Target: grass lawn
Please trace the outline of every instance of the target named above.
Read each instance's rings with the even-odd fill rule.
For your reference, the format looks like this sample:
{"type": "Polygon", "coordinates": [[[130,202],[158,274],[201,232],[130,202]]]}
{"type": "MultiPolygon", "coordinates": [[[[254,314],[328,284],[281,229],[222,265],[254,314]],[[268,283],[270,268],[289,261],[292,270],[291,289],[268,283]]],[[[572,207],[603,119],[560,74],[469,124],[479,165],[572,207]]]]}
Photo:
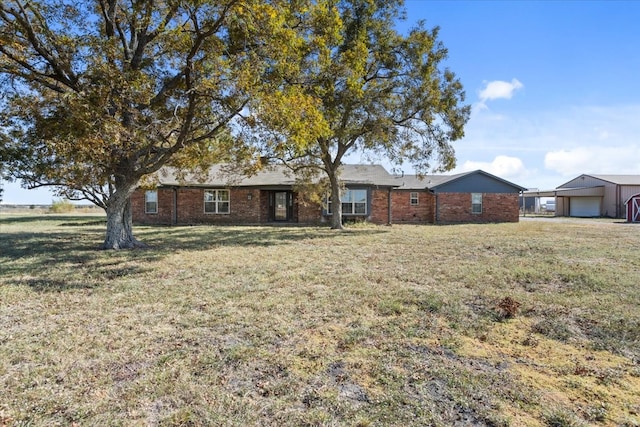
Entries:
{"type": "Polygon", "coordinates": [[[357,226],[344,233],[312,227],[136,227],[137,236],[152,248],[121,252],[95,250],[103,240],[104,218],[75,216],[0,216],[0,426],[45,425],[383,426],[394,425],[475,426],[640,426],[640,227],[613,222],[529,220],[514,224],[439,226],[357,226]]]}

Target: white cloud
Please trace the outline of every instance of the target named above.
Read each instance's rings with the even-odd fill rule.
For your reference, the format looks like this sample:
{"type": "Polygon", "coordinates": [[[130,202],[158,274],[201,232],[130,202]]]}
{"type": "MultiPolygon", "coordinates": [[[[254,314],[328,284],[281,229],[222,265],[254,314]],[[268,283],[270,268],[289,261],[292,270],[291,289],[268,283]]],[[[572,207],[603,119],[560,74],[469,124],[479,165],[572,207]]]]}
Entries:
{"type": "Polygon", "coordinates": [[[505,176],[500,173],[495,174],[525,187],[544,189],[552,189],[583,173],[602,174],[640,174],[640,103],[617,105],[558,106],[548,109],[507,110],[498,118],[494,112],[485,111],[472,117],[465,129],[465,139],[454,142],[460,172],[465,165],[472,169],[480,168],[492,173],[489,167],[498,163],[495,159],[501,156],[520,159],[526,167],[524,172],[518,176],[505,176]]]}
{"type": "Polygon", "coordinates": [[[482,104],[484,105],[485,101],[497,99],[511,99],[515,91],[524,87],[524,85],[517,79],[513,78],[510,82],[497,80],[489,82],[486,84],[485,88],[480,91],[479,96],[482,104]]]}
{"type": "Polygon", "coordinates": [[[504,179],[513,179],[522,178],[528,175],[528,172],[524,164],[520,158],[503,155],[498,155],[490,162],[473,161],[469,160],[465,162],[453,172],[462,172],[471,171],[479,169],[497,176],[504,179]]]}
{"type": "Polygon", "coordinates": [[[570,150],[560,150],[547,152],[544,158],[544,162],[545,168],[566,176],[574,174],[584,173],[586,165],[593,162],[594,158],[594,152],[582,147],[570,150]]]}
{"type": "Polygon", "coordinates": [[[573,176],[585,173],[614,174],[640,174],[640,164],[637,162],[640,157],[640,149],[637,145],[617,146],[598,146],[597,145],[576,147],[568,150],[564,149],[547,152],[544,158],[544,162],[545,168],[565,176],[573,176]]]}

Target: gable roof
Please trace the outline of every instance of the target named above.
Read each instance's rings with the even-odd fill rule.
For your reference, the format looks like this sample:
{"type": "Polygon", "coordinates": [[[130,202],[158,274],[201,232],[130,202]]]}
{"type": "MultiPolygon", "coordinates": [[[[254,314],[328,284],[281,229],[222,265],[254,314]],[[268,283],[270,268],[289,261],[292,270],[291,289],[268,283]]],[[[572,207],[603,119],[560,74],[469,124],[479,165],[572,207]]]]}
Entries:
{"type": "Polygon", "coordinates": [[[398,185],[400,189],[409,189],[422,190],[426,189],[437,192],[439,188],[441,188],[448,184],[451,184],[474,175],[481,175],[511,187],[520,191],[524,191],[528,189],[493,175],[481,170],[476,170],[452,175],[426,175],[422,177],[415,175],[406,175],[395,178],[402,183],[398,185]]]}
{"type": "MultiPolygon", "coordinates": [[[[274,187],[291,186],[296,183],[296,176],[291,170],[282,165],[270,165],[250,176],[246,176],[230,165],[218,164],[210,167],[206,174],[188,173],[181,177],[177,169],[168,167],[163,168],[155,174],[160,186],[222,187],[274,187]]],[[[359,185],[393,187],[397,185],[393,177],[380,165],[342,165],[340,179],[345,185],[359,185]]]]}
{"type": "Polygon", "coordinates": [[[466,175],[466,173],[461,174],[449,175],[403,175],[394,177],[400,189],[425,190],[457,178],[462,175],[466,175]]]}
{"type": "Polygon", "coordinates": [[[364,184],[377,186],[394,187],[398,185],[396,181],[392,175],[388,173],[384,167],[380,165],[342,165],[340,177],[341,181],[346,184],[364,184]]]}
{"type": "Polygon", "coordinates": [[[242,175],[238,170],[234,170],[230,165],[222,164],[217,164],[211,166],[206,173],[187,172],[183,177],[178,169],[171,167],[164,167],[156,173],[156,177],[160,186],[177,186],[210,187],[244,186],[267,185],[293,185],[295,180],[293,176],[289,176],[279,169],[265,168],[254,175],[249,177],[242,175]]]}
{"type": "MultiPolygon", "coordinates": [[[[206,174],[187,173],[182,176],[176,168],[165,167],[156,173],[159,186],[215,187],[290,187],[296,184],[296,176],[291,170],[282,165],[270,165],[250,176],[245,175],[231,165],[223,164],[218,164],[210,167],[206,174]]],[[[448,185],[452,185],[459,181],[470,179],[477,175],[501,185],[521,192],[527,189],[483,171],[479,170],[450,175],[408,175],[396,176],[389,174],[382,165],[342,165],[340,179],[345,185],[352,186],[356,185],[398,188],[406,190],[430,190],[435,192],[448,185]]]]}
{"type": "Polygon", "coordinates": [[[584,174],[580,176],[589,176],[600,180],[609,182],[614,184],[623,185],[640,185],[640,175],[629,175],[607,174],[584,174]]]}

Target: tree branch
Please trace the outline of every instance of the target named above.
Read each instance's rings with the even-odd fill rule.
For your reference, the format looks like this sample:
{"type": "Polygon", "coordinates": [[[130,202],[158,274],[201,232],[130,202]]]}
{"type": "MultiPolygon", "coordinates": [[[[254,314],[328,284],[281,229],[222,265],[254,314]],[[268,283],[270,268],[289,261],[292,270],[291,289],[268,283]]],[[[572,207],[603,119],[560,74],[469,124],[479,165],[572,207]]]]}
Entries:
{"type": "MultiPolygon", "coordinates": [[[[39,82],[60,93],[64,92],[51,83],[46,81],[46,79],[53,80],[73,90],[77,90],[76,85],[78,78],[71,70],[70,64],[64,64],[60,58],[56,56],[39,40],[25,7],[26,7],[16,0],[19,10],[0,5],[0,19],[9,25],[15,25],[25,35],[23,47],[31,47],[35,52],[53,71],[53,73],[48,73],[41,71],[33,64],[9,51],[8,46],[0,46],[0,51],[12,61],[32,73],[33,77],[40,78],[39,82]]],[[[34,10],[32,10],[34,14],[42,23],[42,31],[47,34],[51,39],[51,43],[55,46],[54,37],[46,26],[46,21],[34,10]]],[[[23,73],[23,78],[30,78],[29,74],[23,73]]]]}

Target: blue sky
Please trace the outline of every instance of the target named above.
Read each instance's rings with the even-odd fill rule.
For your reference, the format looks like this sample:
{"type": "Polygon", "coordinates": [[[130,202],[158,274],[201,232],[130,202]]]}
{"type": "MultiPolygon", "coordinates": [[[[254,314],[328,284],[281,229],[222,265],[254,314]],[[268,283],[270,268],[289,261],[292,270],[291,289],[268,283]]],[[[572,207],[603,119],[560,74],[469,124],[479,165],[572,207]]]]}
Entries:
{"type": "MultiPolygon", "coordinates": [[[[440,26],[440,39],[449,50],[448,67],[457,74],[465,87],[468,103],[472,105],[472,115],[467,125],[464,138],[454,143],[458,165],[452,173],[481,169],[528,188],[552,189],[582,173],[605,174],[640,174],[640,18],[640,1],[431,1],[407,0],[407,21],[399,28],[408,28],[419,20],[425,20],[428,27],[440,26]]],[[[18,184],[5,184],[4,203],[50,203],[53,197],[47,190],[21,190],[18,184]]]]}
{"type": "Polygon", "coordinates": [[[408,0],[408,23],[424,19],[429,27],[439,26],[441,39],[449,51],[448,67],[460,77],[466,90],[467,100],[472,106],[472,116],[466,127],[465,138],[454,143],[458,166],[454,172],[482,169],[526,187],[544,189],[554,188],[582,173],[605,174],[640,174],[640,24],[640,1],[499,1],[491,2],[469,1],[426,1],[408,0]]]}

